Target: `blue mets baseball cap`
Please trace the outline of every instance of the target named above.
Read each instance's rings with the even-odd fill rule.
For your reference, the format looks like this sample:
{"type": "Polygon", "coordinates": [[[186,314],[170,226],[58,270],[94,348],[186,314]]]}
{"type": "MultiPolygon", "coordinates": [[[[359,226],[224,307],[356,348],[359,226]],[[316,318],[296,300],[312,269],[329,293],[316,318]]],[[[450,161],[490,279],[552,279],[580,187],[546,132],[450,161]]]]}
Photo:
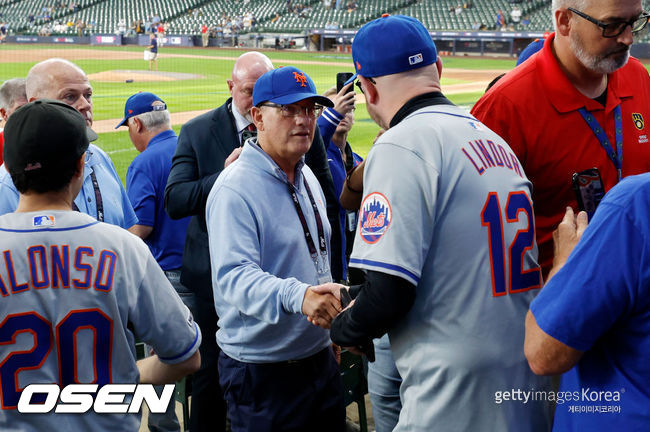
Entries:
{"type": "Polygon", "coordinates": [[[127,99],[124,110],[124,119],[114,128],[116,129],[126,124],[129,118],[148,112],[155,111],[163,111],[167,109],[167,107],[164,101],[154,94],[149,92],[140,92],[133,95],[127,99]]]}
{"type": "Polygon", "coordinates": [[[542,49],[545,41],[545,39],[536,39],[527,46],[520,54],[517,60],[516,65],[520,65],[533,55],[542,49]]]}
{"type": "Polygon", "coordinates": [[[333,107],[333,102],[328,98],[318,94],[314,83],[311,78],[297,68],[290,66],[275,69],[267,72],[256,81],[253,91],[253,105],[256,106],[264,102],[269,102],[281,105],[287,105],[307,99],[314,99],[315,102],[328,107],[333,107]]]}
{"type": "Polygon", "coordinates": [[[352,56],[356,73],[345,84],[355,80],[358,74],[367,77],[376,77],[408,71],[435,63],[437,59],[437,51],[434,43],[428,31],[420,21],[412,17],[401,15],[392,16],[387,14],[366,24],[355,35],[352,46],[352,56]]]}

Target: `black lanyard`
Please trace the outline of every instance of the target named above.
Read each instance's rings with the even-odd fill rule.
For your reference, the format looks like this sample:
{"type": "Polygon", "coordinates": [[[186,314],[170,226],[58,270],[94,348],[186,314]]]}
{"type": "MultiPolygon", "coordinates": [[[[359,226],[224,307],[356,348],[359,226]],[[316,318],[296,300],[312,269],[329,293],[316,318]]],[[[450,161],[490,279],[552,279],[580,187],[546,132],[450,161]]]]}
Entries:
{"type": "MultiPolygon", "coordinates": [[[[318,269],[320,269],[318,265],[317,251],[304,214],[300,205],[295,187],[291,183],[287,183],[289,191],[291,195],[303,229],[305,237],[309,250],[311,256],[318,269]]],[[[315,215],[319,240],[319,247],[324,263],[326,262],[327,250],[327,245],[322,222],[318,209],[310,189],[306,181],[303,176],[303,182],[315,215]]],[[[320,270],[319,273],[323,273],[320,270]]]]}
{"type": "MultiPolygon", "coordinates": [[[[90,174],[91,179],[95,195],[97,215],[96,219],[101,222],[104,222],[103,202],[96,175],[93,170],[90,174]]],[[[73,200],[73,211],[79,211],[79,208],[73,200]]]]}

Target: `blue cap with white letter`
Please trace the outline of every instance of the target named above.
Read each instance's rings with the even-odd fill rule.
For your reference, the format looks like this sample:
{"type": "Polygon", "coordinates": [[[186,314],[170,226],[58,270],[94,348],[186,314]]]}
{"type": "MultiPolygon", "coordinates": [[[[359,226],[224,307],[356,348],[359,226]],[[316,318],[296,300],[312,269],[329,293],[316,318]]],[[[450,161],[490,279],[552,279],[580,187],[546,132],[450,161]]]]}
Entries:
{"type": "Polygon", "coordinates": [[[149,92],[139,92],[128,98],[125,105],[124,113],[124,117],[115,128],[116,129],[126,124],[129,118],[148,112],[155,111],[163,111],[167,109],[167,107],[164,101],[154,94],[149,92]]]}
{"type": "Polygon", "coordinates": [[[391,16],[386,14],[366,24],[355,35],[352,46],[352,55],[356,74],[346,82],[346,84],[355,80],[358,74],[367,77],[376,77],[404,72],[432,64],[437,61],[437,51],[434,43],[428,31],[420,21],[412,17],[401,15],[391,16]]]}

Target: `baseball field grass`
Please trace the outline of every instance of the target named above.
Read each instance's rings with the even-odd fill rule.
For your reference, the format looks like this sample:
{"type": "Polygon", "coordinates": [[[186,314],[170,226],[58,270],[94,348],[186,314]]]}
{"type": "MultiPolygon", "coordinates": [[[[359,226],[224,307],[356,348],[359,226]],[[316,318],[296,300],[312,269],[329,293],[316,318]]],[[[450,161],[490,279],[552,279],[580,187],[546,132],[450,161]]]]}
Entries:
{"type": "MultiPolygon", "coordinates": [[[[135,78],[132,83],[118,77],[110,81],[92,78],[98,74],[110,71],[121,71],[122,77],[148,70],[148,63],[142,60],[142,47],[106,47],[34,45],[5,45],[0,48],[0,81],[16,77],[24,77],[36,62],[49,57],[60,57],[67,58],[77,64],[90,76],[93,88],[94,112],[94,121],[113,120],[115,125],[122,118],[124,103],[129,96],[139,91],[150,91],[162,98],[172,113],[212,109],[222,104],[229,96],[226,80],[230,77],[234,61],[244,50],[230,50],[162,47],[160,51],[159,74],[142,81],[135,78]],[[195,74],[192,79],[178,79],[165,77],[177,74],[195,74]]],[[[320,93],[334,85],[337,72],[353,71],[351,55],[338,53],[293,51],[265,51],[277,66],[294,65],[309,75],[314,81],[320,93]]],[[[115,132],[100,132],[97,144],[109,153],[123,181],[128,166],[137,153],[130,141],[125,127],[115,132]]],[[[355,115],[355,124],[349,135],[348,139],[356,152],[365,157],[378,131],[378,127],[370,118],[363,103],[358,103],[355,115]]],[[[444,59],[445,70],[492,71],[493,77],[514,67],[515,61],[510,59],[448,57],[444,59]]],[[[455,92],[448,97],[455,103],[470,108],[482,94],[484,78],[479,89],[466,92],[455,92]]],[[[472,78],[451,75],[446,77],[443,71],[443,91],[446,86],[471,84],[472,78]]],[[[178,133],[183,124],[175,124],[173,128],[178,133]]]]}

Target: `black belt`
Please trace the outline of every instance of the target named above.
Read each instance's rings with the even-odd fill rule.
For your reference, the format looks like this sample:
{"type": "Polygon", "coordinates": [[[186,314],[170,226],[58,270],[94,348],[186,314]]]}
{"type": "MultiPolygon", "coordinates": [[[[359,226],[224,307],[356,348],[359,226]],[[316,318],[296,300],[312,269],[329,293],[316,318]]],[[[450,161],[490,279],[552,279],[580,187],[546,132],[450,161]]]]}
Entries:
{"type": "Polygon", "coordinates": [[[331,347],[328,346],[320,351],[308,357],[302,359],[281,361],[279,362],[267,363],[259,364],[257,365],[280,366],[301,366],[313,364],[316,364],[329,356],[331,352],[331,347]]]}

